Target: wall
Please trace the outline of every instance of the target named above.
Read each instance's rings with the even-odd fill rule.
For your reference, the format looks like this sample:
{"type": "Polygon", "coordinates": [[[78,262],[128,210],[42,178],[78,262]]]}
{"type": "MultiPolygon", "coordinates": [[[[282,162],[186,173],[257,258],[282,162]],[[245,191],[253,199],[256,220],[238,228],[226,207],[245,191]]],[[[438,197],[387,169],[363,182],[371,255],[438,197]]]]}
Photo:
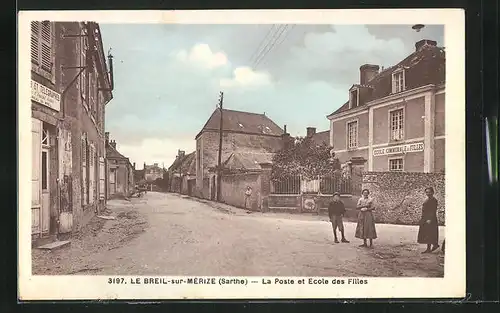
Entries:
{"type": "Polygon", "coordinates": [[[435,139],[434,152],[434,171],[437,172],[444,172],[445,170],[445,142],[446,142],[444,138],[440,139],[435,139]]]}
{"type": "Polygon", "coordinates": [[[237,174],[226,174],[222,177],[221,194],[221,199],[224,203],[238,207],[244,208],[245,202],[245,195],[246,187],[249,186],[252,188],[252,195],[250,199],[251,206],[251,210],[256,211],[261,210],[261,184],[260,173],[239,173],[237,174]]]}
{"type": "Polygon", "coordinates": [[[340,120],[331,122],[331,134],[333,137],[333,146],[335,149],[335,151],[342,151],[347,150],[347,123],[353,120],[357,119],[358,123],[358,148],[364,147],[368,147],[368,113],[366,110],[365,112],[357,115],[352,116],[344,117],[340,120]]]}
{"type": "Polygon", "coordinates": [[[404,171],[413,172],[419,172],[423,171],[424,157],[424,152],[410,152],[412,153],[400,154],[393,154],[389,155],[373,156],[373,171],[389,171],[389,159],[396,158],[402,158],[403,160],[404,171]]]}
{"type": "Polygon", "coordinates": [[[404,108],[404,117],[405,121],[404,126],[404,135],[405,140],[417,138],[422,138],[424,135],[424,121],[421,117],[425,115],[424,107],[424,96],[419,98],[408,100],[405,104],[404,102],[373,109],[373,120],[374,124],[373,129],[373,145],[381,144],[385,144],[389,142],[390,136],[389,111],[400,108],[404,108]]]}
{"type": "Polygon", "coordinates": [[[370,194],[374,198],[375,208],[374,214],[376,222],[381,223],[401,224],[410,225],[417,225],[421,217],[421,213],[422,204],[426,198],[424,191],[426,187],[433,187],[435,191],[435,196],[438,201],[438,218],[440,225],[444,225],[445,197],[445,177],[443,173],[419,173],[397,172],[366,172],[363,176],[363,181],[362,188],[370,190],[370,194]]]}
{"type": "MultiPolygon", "coordinates": [[[[242,152],[246,151],[253,152],[276,152],[282,148],[282,141],[281,137],[272,136],[231,133],[225,132],[223,134],[222,161],[226,160],[234,151],[242,152]]],[[[200,148],[201,154],[200,159],[196,159],[201,161],[201,166],[196,167],[201,170],[197,172],[197,192],[207,198],[210,194],[205,194],[203,184],[203,179],[207,177],[209,168],[218,165],[219,134],[218,132],[206,131],[197,139],[197,152],[200,148]]]]}
{"type": "Polygon", "coordinates": [[[435,136],[444,136],[445,134],[445,94],[443,93],[435,95],[435,125],[434,123],[435,131],[435,136]]]}

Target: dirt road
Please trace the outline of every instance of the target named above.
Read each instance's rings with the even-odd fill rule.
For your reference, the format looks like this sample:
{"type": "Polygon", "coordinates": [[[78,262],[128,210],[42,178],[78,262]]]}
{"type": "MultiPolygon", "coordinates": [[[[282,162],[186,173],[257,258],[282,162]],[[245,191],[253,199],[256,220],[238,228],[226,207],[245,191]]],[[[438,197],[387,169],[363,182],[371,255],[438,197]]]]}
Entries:
{"type": "MultiPolygon", "coordinates": [[[[331,225],[325,217],[268,213],[253,213],[227,206],[188,198],[180,195],[149,192],[142,198],[129,200],[115,200],[108,202],[109,215],[115,216],[116,220],[103,220],[95,218],[88,227],[71,241],[71,246],[53,251],[33,250],[33,274],[156,275],[170,275],[299,276],[326,276],[443,277],[443,254],[439,252],[425,255],[420,253],[424,247],[415,243],[418,229],[412,226],[376,225],[379,238],[374,241],[374,250],[358,247],[360,243],[354,236],[355,224],[345,222],[346,234],[351,243],[333,244],[331,225]]],[[[440,236],[444,236],[444,229],[440,228],[440,236]]]]}

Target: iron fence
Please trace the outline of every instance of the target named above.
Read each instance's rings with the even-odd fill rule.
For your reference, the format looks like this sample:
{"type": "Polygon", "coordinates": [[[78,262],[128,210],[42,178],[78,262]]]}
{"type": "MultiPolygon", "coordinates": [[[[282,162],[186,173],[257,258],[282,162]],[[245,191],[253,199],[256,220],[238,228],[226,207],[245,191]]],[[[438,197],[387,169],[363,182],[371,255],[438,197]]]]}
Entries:
{"type": "Polygon", "coordinates": [[[306,179],[300,176],[291,176],[276,180],[271,181],[271,194],[285,194],[289,195],[308,194],[319,194],[330,195],[336,192],[343,194],[352,194],[352,182],[350,177],[343,177],[340,173],[327,176],[319,177],[315,179],[306,179]]]}

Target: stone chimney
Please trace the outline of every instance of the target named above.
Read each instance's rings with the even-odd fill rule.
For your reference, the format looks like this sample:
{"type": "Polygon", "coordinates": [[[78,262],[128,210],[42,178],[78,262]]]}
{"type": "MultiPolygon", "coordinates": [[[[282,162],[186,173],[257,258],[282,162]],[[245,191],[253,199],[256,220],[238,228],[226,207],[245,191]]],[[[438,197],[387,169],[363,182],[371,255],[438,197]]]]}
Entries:
{"type": "Polygon", "coordinates": [[[185,151],[179,149],[178,152],[178,157],[180,158],[185,156],[185,151]]]}
{"type": "Polygon", "coordinates": [[[306,134],[307,134],[306,136],[310,138],[311,137],[316,133],[316,128],[312,127],[307,127],[306,130],[306,134]]]}
{"type": "Polygon", "coordinates": [[[114,140],[112,140],[108,143],[115,149],[116,149],[116,141],[114,140]]]}
{"type": "Polygon", "coordinates": [[[105,132],[105,144],[108,145],[109,143],[109,135],[110,133],[109,132],[105,132]]]}
{"type": "Polygon", "coordinates": [[[437,44],[437,42],[432,40],[427,39],[423,39],[415,43],[415,45],[416,51],[420,50],[422,47],[427,46],[436,46],[437,44]]]}
{"type": "Polygon", "coordinates": [[[360,67],[360,85],[365,85],[375,76],[379,73],[379,66],[377,65],[369,64],[365,64],[360,67]]]}

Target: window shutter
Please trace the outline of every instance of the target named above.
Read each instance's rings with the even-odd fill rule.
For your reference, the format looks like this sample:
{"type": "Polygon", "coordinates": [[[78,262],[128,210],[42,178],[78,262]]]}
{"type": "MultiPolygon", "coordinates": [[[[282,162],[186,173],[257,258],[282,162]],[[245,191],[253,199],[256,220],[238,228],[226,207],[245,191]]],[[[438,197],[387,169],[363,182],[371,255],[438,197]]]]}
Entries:
{"type": "Polygon", "coordinates": [[[52,70],[52,26],[50,22],[46,21],[41,23],[41,37],[40,35],[41,43],[41,67],[45,70],[51,72],[52,70]]]}
{"type": "Polygon", "coordinates": [[[33,63],[39,64],[39,59],[40,57],[39,52],[40,46],[39,48],[40,42],[40,22],[33,21],[32,23],[31,21],[31,59],[33,63]]]}

